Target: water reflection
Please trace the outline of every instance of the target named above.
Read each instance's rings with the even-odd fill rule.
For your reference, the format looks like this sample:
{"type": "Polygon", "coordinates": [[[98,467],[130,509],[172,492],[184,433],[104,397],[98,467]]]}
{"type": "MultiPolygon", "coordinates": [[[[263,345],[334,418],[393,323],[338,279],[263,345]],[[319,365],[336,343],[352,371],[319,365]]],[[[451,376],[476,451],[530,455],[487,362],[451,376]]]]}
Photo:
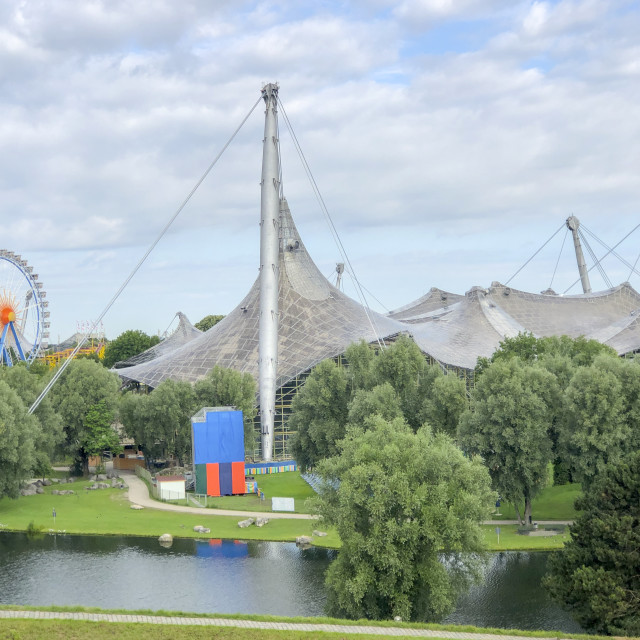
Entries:
{"type": "Polygon", "coordinates": [[[72,536],[49,536],[30,540],[23,534],[2,533],[0,537],[0,604],[97,606],[106,608],[157,609],[228,613],[261,613],[277,615],[322,615],[324,608],[324,573],[334,554],[317,549],[299,550],[294,543],[175,540],[171,549],[162,548],[155,538],[72,536]]]}
{"type": "Polygon", "coordinates": [[[544,552],[500,552],[491,555],[489,563],[485,567],[482,583],[473,587],[459,599],[455,612],[446,618],[445,622],[460,624],[472,624],[477,626],[486,627],[551,630],[580,633],[585,631],[569,615],[554,603],[541,586],[541,580],[546,572],[546,565],[549,554],[544,552]]]}
{"type": "MultiPolygon", "coordinates": [[[[0,604],[92,606],[107,608],[180,610],[207,613],[247,613],[298,616],[323,615],[325,602],[324,573],[337,552],[317,548],[299,549],[295,544],[251,541],[175,539],[171,548],[163,549],[155,538],[51,535],[29,539],[24,533],[0,533],[0,604]]],[[[504,552],[492,555],[484,571],[484,581],[460,598],[456,611],[445,621],[478,626],[580,632],[580,627],[550,600],[540,585],[546,567],[547,553],[504,552]]]]}

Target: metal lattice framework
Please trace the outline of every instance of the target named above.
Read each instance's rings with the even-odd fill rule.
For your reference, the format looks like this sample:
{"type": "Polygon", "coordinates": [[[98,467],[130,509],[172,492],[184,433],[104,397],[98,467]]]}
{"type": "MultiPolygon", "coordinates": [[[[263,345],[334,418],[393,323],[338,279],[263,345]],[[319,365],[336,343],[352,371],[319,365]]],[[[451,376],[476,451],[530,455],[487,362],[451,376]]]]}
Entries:
{"type": "Polygon", "coordinates": [[[19,255],[7,250],[0,250],[0,364],[10,366],[20,360],[30,363],[48,346],[49,328],[49,318],[48,303],[42,284],[38,279],[38,275],[33,273],[33,268],[19,255]]]}

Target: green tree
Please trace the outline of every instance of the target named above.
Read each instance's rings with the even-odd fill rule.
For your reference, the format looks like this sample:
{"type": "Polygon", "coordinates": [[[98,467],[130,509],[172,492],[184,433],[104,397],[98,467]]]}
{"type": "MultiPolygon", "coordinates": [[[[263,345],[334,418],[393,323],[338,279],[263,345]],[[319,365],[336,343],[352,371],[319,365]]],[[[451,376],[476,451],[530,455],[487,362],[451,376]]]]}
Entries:
{"type": "Polygon", "coordinates": [[[345,357],[347,364],[346,374],[351,394],[360,389],[369,390],[378,384],[373,365],[376,357],[376,352],[372,346],[361,340],[360,342],[351,344],[346,350],[345,357]]]}
{"type": "Polygon", "coordinates": [[[4,381],[0,379],[0,497],[7,496],[14,498],[18,496],[21,484],[31,474],[36,463],[36,452],[35,441],[40,433],[40,426],[35,416],[28,414],[27,409],[16,392],[4,381]]]}
{"type": "Polygon", "coordinates": [[[571,360],[574,366],[590,366],[595,358],[602,354],[618,357],[615,350],[593,339],[587,339],[582,336],[574,339],[567,336],[553,336],[537,338],[531,332],[523,332],[514,337],[506,337],[500,344],[499,348],[492,354],[491,358],[479,358],[475,374],[482,374],[491,363],[516,357],[522,361],[531,364],[545,357],[552,356],[566,356],[571,360]]]}
{"type": "Polygon", "coordinates": [[[103,365],[108,368],[112,367],[118,362],[120,362],[139,354],[160,342],[159,336],[151,336],[140,330],[127,330],[106,345],[104,354],[103,365]]]}
{"type": "Polygon", "coordinates": [[[207,315],[194,325],[198,329],[204,332],[208,330],[214,326],[219,322],[226,316],[223,315],[207,315]]]}
{"type": "MultiPolygon", "coordinates": [[[[34,414],[39,424],[39,433],[36,439],[36,453],[38,461],[34,472],[41,476],[46,472],[64,440],[64,435],[61,418],[54,410],[50,397],[46,396],[39,405],[34,414]]],[[[44,385],[44,376],[48,373],[48,369],[43,370],[19,364],[12,367],[0,367],[0,380],[4,380],[19,396],[25,406],[30,407],[39,395],[44,385]]]]}
{"type": "Polygon", "coordinates": [[[132,425],[124,423],[125,429],[141,447],[147,460],[175,457],[181,466],[191,456],[191,417],[195,412],[195,393],[191,383],[166,379],[148,395],[141,394],[134,396],[138,402],[136,426],[141,429],[137,431],[131,430],[132,425]]]}
{"type": "Polygon", "coordinates": [[[446,375],[435,375],[430,391],[424,399],[421,414],[423,418],[435,431],[441,431],[456,439],[458,426],[462,415],[468,409],[469,405],[466,386],[463,380],[451,373],[446,375]]]}
{"type": "Polygon", "coordinates": [[[432,423],[435,429],[454,433],[460,415],[467,405],[465,384],[452,375],[445,377],[439,366],[428,364],[418,346],[408,336],[400,336],[397,341],[379,352],[362,341],[348,346],[345,356],[348,367],[341,367],[331,360],[316,367],[293,402],[289,426],[294,435],[289,449],[303,469],[313,466],[321,459],[336,454],[338,441],[344,436],[347,424],[352,421],[364,426],[364,417],[378,413],[389,419],[401,415],[415,431],[426,422],[432,423]]]}
{"type": "Polygon", "coordinates": [[[250,375],[215,366],[205,377],[194,385],[184,381],[165,380],[149,394],[129,392],[123,395],[120,407],[120,417],[126,432],[142,449],[147,460],[176,457],[180,465],[191,459],[191,417],[203,407],[232,406],[243,411],[245,431],[245,447],[251,450],[253,443],[253,421],[256,413],[255,404],[255,381],[250,375]]]}
{"type": "Polygon", "coordinates": [[[629,359],[606,357],[600,357],[595,360],[594,365],[613,373],[620,383],[622,394],[622,419],[631,436],[624,443],[625,452],[640,449],[640,360],[635,358],[629,359]]]}
{"type": "Polygon", "coordinates": [[[621,383],[612,371],[602,366],[599,360],[590,366],[578,368],[564,394],[563,416],[560,428],[558,444],[562,457],[569,462],[573,480],[587,484],[610,463],[618,460],[628,445],[632,434],[629,426],[624,419],[624,396],[621,383]]]}
{"type": "Polygon", "coordinates": [[[440,369],[429,365],[420,349],[412,339],[403,335],[398,338],[394,343],[380,352],[373,362],[373,366],[378,384],[388,382],[395,390],[400,400],[405,420],[415,431],[423,424],[424,418],[422,409],[425,399],[430,393],[433,383],[438,376],[442,376],[440,369]]]}
{"type": "Polygon", "coordinates": [[[83,446],[88,439],[86,420],[88,412],[99,402],[104,401],[109,410],[115,411],[118,401],[118,393],[120,386],[120,377],[91,360],[81,359],[70,363],[51,390],[49,396],[53,407],[62,420],[65,436],[65,444],[67,451],[73,455],[76,461],[76,465],[83,473],[88,474],[88,453],[83,446]]]}
{"type": "Polygon", "coordinates": [[[102,457],[103,451],[110,451],[115,454],[121,452],[120,440],[119,435],[113,427],[114,417],[114,412],[107,404],[104,399],[89,407],[84,422],[83,438],[80,444],[83,450],[89,457],[96,456],[102,457]]]}
{"type": "Polygon", "coordinates": [[[398,396],[392,386],[388,382],[377,386],[370,390],[361,389],[356,391],[355,395],[348,408],[348,420],[349,424],[357,425],[365,429],[368,421],[372,416],[379,416],[389,421],[399,418],[403,418],[402,410],[398,396]]]}
{"type": "Polygon", "coordinates": [[[564,550],[553,555],[549,562],[549,575],[544,582],[552,596],[568,609],[580,624],[590,631],[615,635],[640,636],[640,452],[634,452],[623,460],[610,464],[575,504],[582,513],[570,530],[571,540],[565,545],[564,550]]]}
{"type": "Polygon", "coordinates": [[[344,369],[335,364],[332,360],[326,360],[316,366],[295,398],[292,404],[292,411],[288,424],[292,435],[290,449],[301,469],[305,470],[316,465],[318,460],[337,454],[337,441],[344,437],[348,410],[349,393],[344,369]]]}
{"type": "Polygon", "coordinates": [[[529,524],[532,513],[532,499],[548,484],[548,465],[554,458],[551,435],[552,410],[558,390],[554,377],[542,368],[523,364],[518,357],[492,363],[479,379],[472,393],[470,410],[466,412],[461,420],[459,438],[464,449],[483,457],[491,475],[494,487],[504,499],[513,504],[520,521],[529,524]]]}
{"type": "Polygon", "coordinates": [[[478,523],[488,515],[495,498],[486,468],[478,460],[468,460],[445,434],[433,435],[428,426],[414,433],[401,418],[388,422],[378,416],[371,419],[368,431],[352,428],[341,443],[339,454],[320,463],[317,470],[327,482],[320,501],[320,512],[328,523],[335,525],[342,541],[340,553],[327,572],[328,614],[352,618],[389,619],[397,615],[406,620],[438,620],[452,610],[460,590],[474,574],[474,567],[457,562],[450,562],[448,570],[440,560],[440,554],[482,550],[483,537],[478,523]]]}
{"type": "Polygon", "coordinates": [[[191,415],[203,407],[232,406],[243,412],[245,449],[252,452],[254,448],[254,420],[257,412],[255,404],[256,400],[256,387],[255,380],[250,374],[215,366],[205,377],[194,385],[195,397],[195,404],[191,415]]]}

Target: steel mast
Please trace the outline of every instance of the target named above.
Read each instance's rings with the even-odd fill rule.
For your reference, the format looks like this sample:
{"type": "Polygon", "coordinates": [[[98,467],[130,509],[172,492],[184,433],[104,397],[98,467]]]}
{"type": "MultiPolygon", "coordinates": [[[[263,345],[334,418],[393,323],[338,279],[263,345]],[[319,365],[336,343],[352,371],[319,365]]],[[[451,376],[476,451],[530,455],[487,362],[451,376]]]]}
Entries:
{"type": "Polygon", "coordinates": [[[580,277],[583,290],[584,293],[591,293],[591,287],[587,270],[578,233],[580,223],[577,217],[571,215],[566,221],[566,227],[572,231],[574,244],[580,277]]]}
{"type": "Polygon", "coordinates": [[[278,315],[280,196],[280,166],[277,118],[277,109],[278,85],[273,83],[263,86],[262,95],[266,105],[262,168],[261,193],[260,248],[260,301],[259,324],[259,388],[262,456],[265,461],[271,461],[273,456],[275,404],[278,351],[278,315]]]}

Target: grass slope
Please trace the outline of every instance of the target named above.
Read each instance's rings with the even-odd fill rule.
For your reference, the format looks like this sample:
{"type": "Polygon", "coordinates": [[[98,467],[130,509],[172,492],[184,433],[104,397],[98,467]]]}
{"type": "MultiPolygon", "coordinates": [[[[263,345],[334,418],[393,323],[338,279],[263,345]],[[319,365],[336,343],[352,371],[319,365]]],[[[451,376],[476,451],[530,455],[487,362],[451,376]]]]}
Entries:
{"type": "MultiPolygon", "coordinates": [[[[94,640],[98,638],[117,638],[121,640],[208,640],[212,639],[225,640],[297,640],[311,638],[345,638],[343,633],[328,633],[320,631],[305,632],[238,628],[234,627],[159,625],[140,623],[112,623],[108,622],[29,620],[0,620],[0,639],[23,640],[94,640]]],[[[358,634],[354,638],[378,640],[380,635],[358,634]]],[[[395,636],[402,639],[407,636],[395,636]]]]}
{"type": "MultiPolygon", "coordinates": [[[[530,631],[510,629],[483,628],[466,625],[460,625],[410,622],[359,620],[348,620],[325,617],[290,617],[263,615],[223,614],[203,614],[178,611],[168,611],[105,609],[93,607],[62,607],[58,606],[40,607],[9,605],[0,605],[0,610],[27,611],[87,612],[105,614],[117,614],[182,618],[193,618],[236,620],[241,621],[245,620],[269,622],[338,625],[345,627],[366,625],[371,627],[408,629],[407,630],[425,629],[435,631],[471,634],[488,634],[498,636],[513,636],[537,638],[559,637],[580,640],[606,640],[603,636],[547,631],[530,631]]],[[[170,629],[179,634],[181,629],[201,629],[202,627],[175,625],[166,625],[165,628],[170,629]]],[[[294,633],[293,638],[315,637],[306,632],[298,635],[295,631],[286,633],[294,633]]],[[[379,638],[381,634],[371,635],[356,634],[355,637],[379,638]]],[[[154,627],[153,624],[139,623],[136,628],[154,627]]],[[[15,620],[0,620],[0,631],[5,622],[16,622],[15,620]]],[[[159,637],[182,638],[183,635],[168,635],[159,637]]],[[[215,631],[217,627],[204,627],[209,632],[215,631]]],[[[282,638],[282,632],[278,631],[275,637],[282,638]]],[[[107,636],[117,636],[113,630],[107,636]]],[[[27,621],[38,624],[42,621],[27,621]]]]}
{"type": "MultiPolygon", "coordinates": [[[[532,515],[534,520],[574,520],[579,514],[574,507],[574,501],[581,493],[581,484],[567,484],[565,485],[558,485],[546,488],[532,501],[532,515]]],[[[498,516],[494,515],[494,519],[505,520],[516,519],[515,511],[511,505],[503,501],[500,510],[501,515],[498,516]]]]}
{"type": "Polygon", "coordinates": [[[290,497],[295,499],[295,513],[311,513],[311,509],[308,503],[308,499],[316,495],[312,488],[301,477],[299,471],[271,474],[266,474],[255,476],[259,489],[265,494],[265,500],[261,501],[257,495],[253,494],[242,496],[231,496],[212,498],[207,498],[207,508],[215,508],[254,511],[268,511],[271,507],[271,497],[290,497]]]}
{"type": "MultiPolygon", "coordinates": [[[[0,529],[26,530],[30,522],[46,531],[53,530],[79,534],[159,536],[164,533],[171,533],[174,537],[199,538],[241,538],[245,540],[295,541],[296,536],[309,535],[317,525],[316,521],[273,519],[262,528],[252,527],[240,529],[237,524],[241,517],[217,516],[214,510],[203,510],[202,514],[179,513],[148,509],[137,511],[131,509],[124,490],[112,489],[87,491],[83,488],[91,483],[87,481],[79,481],[61,486],[76,491],[76,495],[51,495],[51,490],[56,486],[44,487],[45,493],[12,500],[4,497],[0,502],[0,529]],[[198,534],[192,531],[195,525],[202,525],[211,528],[210,534],[198,534]],[[55,526],[52,515],[54,507],[56,511],[55,526]]],[[[334,532],[325,538],[317,540],[324,546],[337,546],[339,542],[334,532]]]]}
{"type": "MultiPolygon", "coordinates": [[[[46,493],[12,500],[5,498],[0,500],[0,529],[24,531],[31,522],[45,531],[52,529],[77,534],[155,536],[170,532],[175,537],[208,539],[213,538],[278,541],[294,541],[297,536],[310,534],[320,525],[315,521],[273,519],[264,527],[238,528],[237,523],[242,518],[216,515],[215,508],[203,510],[201,514],[179,513],[148,509],[137,511],[131,509],[124,491],[115,489],[84,491],[89,481],[79,481],[59,487],[73,489],[77,494],[69,496],[51,496],[51,490],[56,486],[44,487],[46,493]],[[211,528],[210,534],[198,534],[193,532],[194,525],[202,525],[211,528]],[[52,514],[54,507],[57,515],[54,527],[52,514]]],[[[518,536],[516,525],[501,526],[500,545],[493,525],[483,526],[488,548],[492,550],[544,550],[561,548],[568,537],[568,532],[552,537],[518,536]]],[[[564,485],[546,489],[534,504],[534,516],[539,519],[570,519],[575,516],[573,501],[580,491],[579,485],[564,485]]],[[[258,479],[266,497],[295,497],[297,510],[309,509],[305,502],[314,493],[296,471],[282,474],[270,474],[258,479]]],[[[217,508],[246,509],[245,497],[217,498],[217,508]]],[[[318,547],[340,548],[340,541],[335,530],[327,529],[329,536],[313,539],[318,547]]],[[[509,519],[511,515],[507,505],[503,505],[500,518],[509,519]]],[[[270,510],[270,499],[260,505],[264,511],[270,510]]]]}

